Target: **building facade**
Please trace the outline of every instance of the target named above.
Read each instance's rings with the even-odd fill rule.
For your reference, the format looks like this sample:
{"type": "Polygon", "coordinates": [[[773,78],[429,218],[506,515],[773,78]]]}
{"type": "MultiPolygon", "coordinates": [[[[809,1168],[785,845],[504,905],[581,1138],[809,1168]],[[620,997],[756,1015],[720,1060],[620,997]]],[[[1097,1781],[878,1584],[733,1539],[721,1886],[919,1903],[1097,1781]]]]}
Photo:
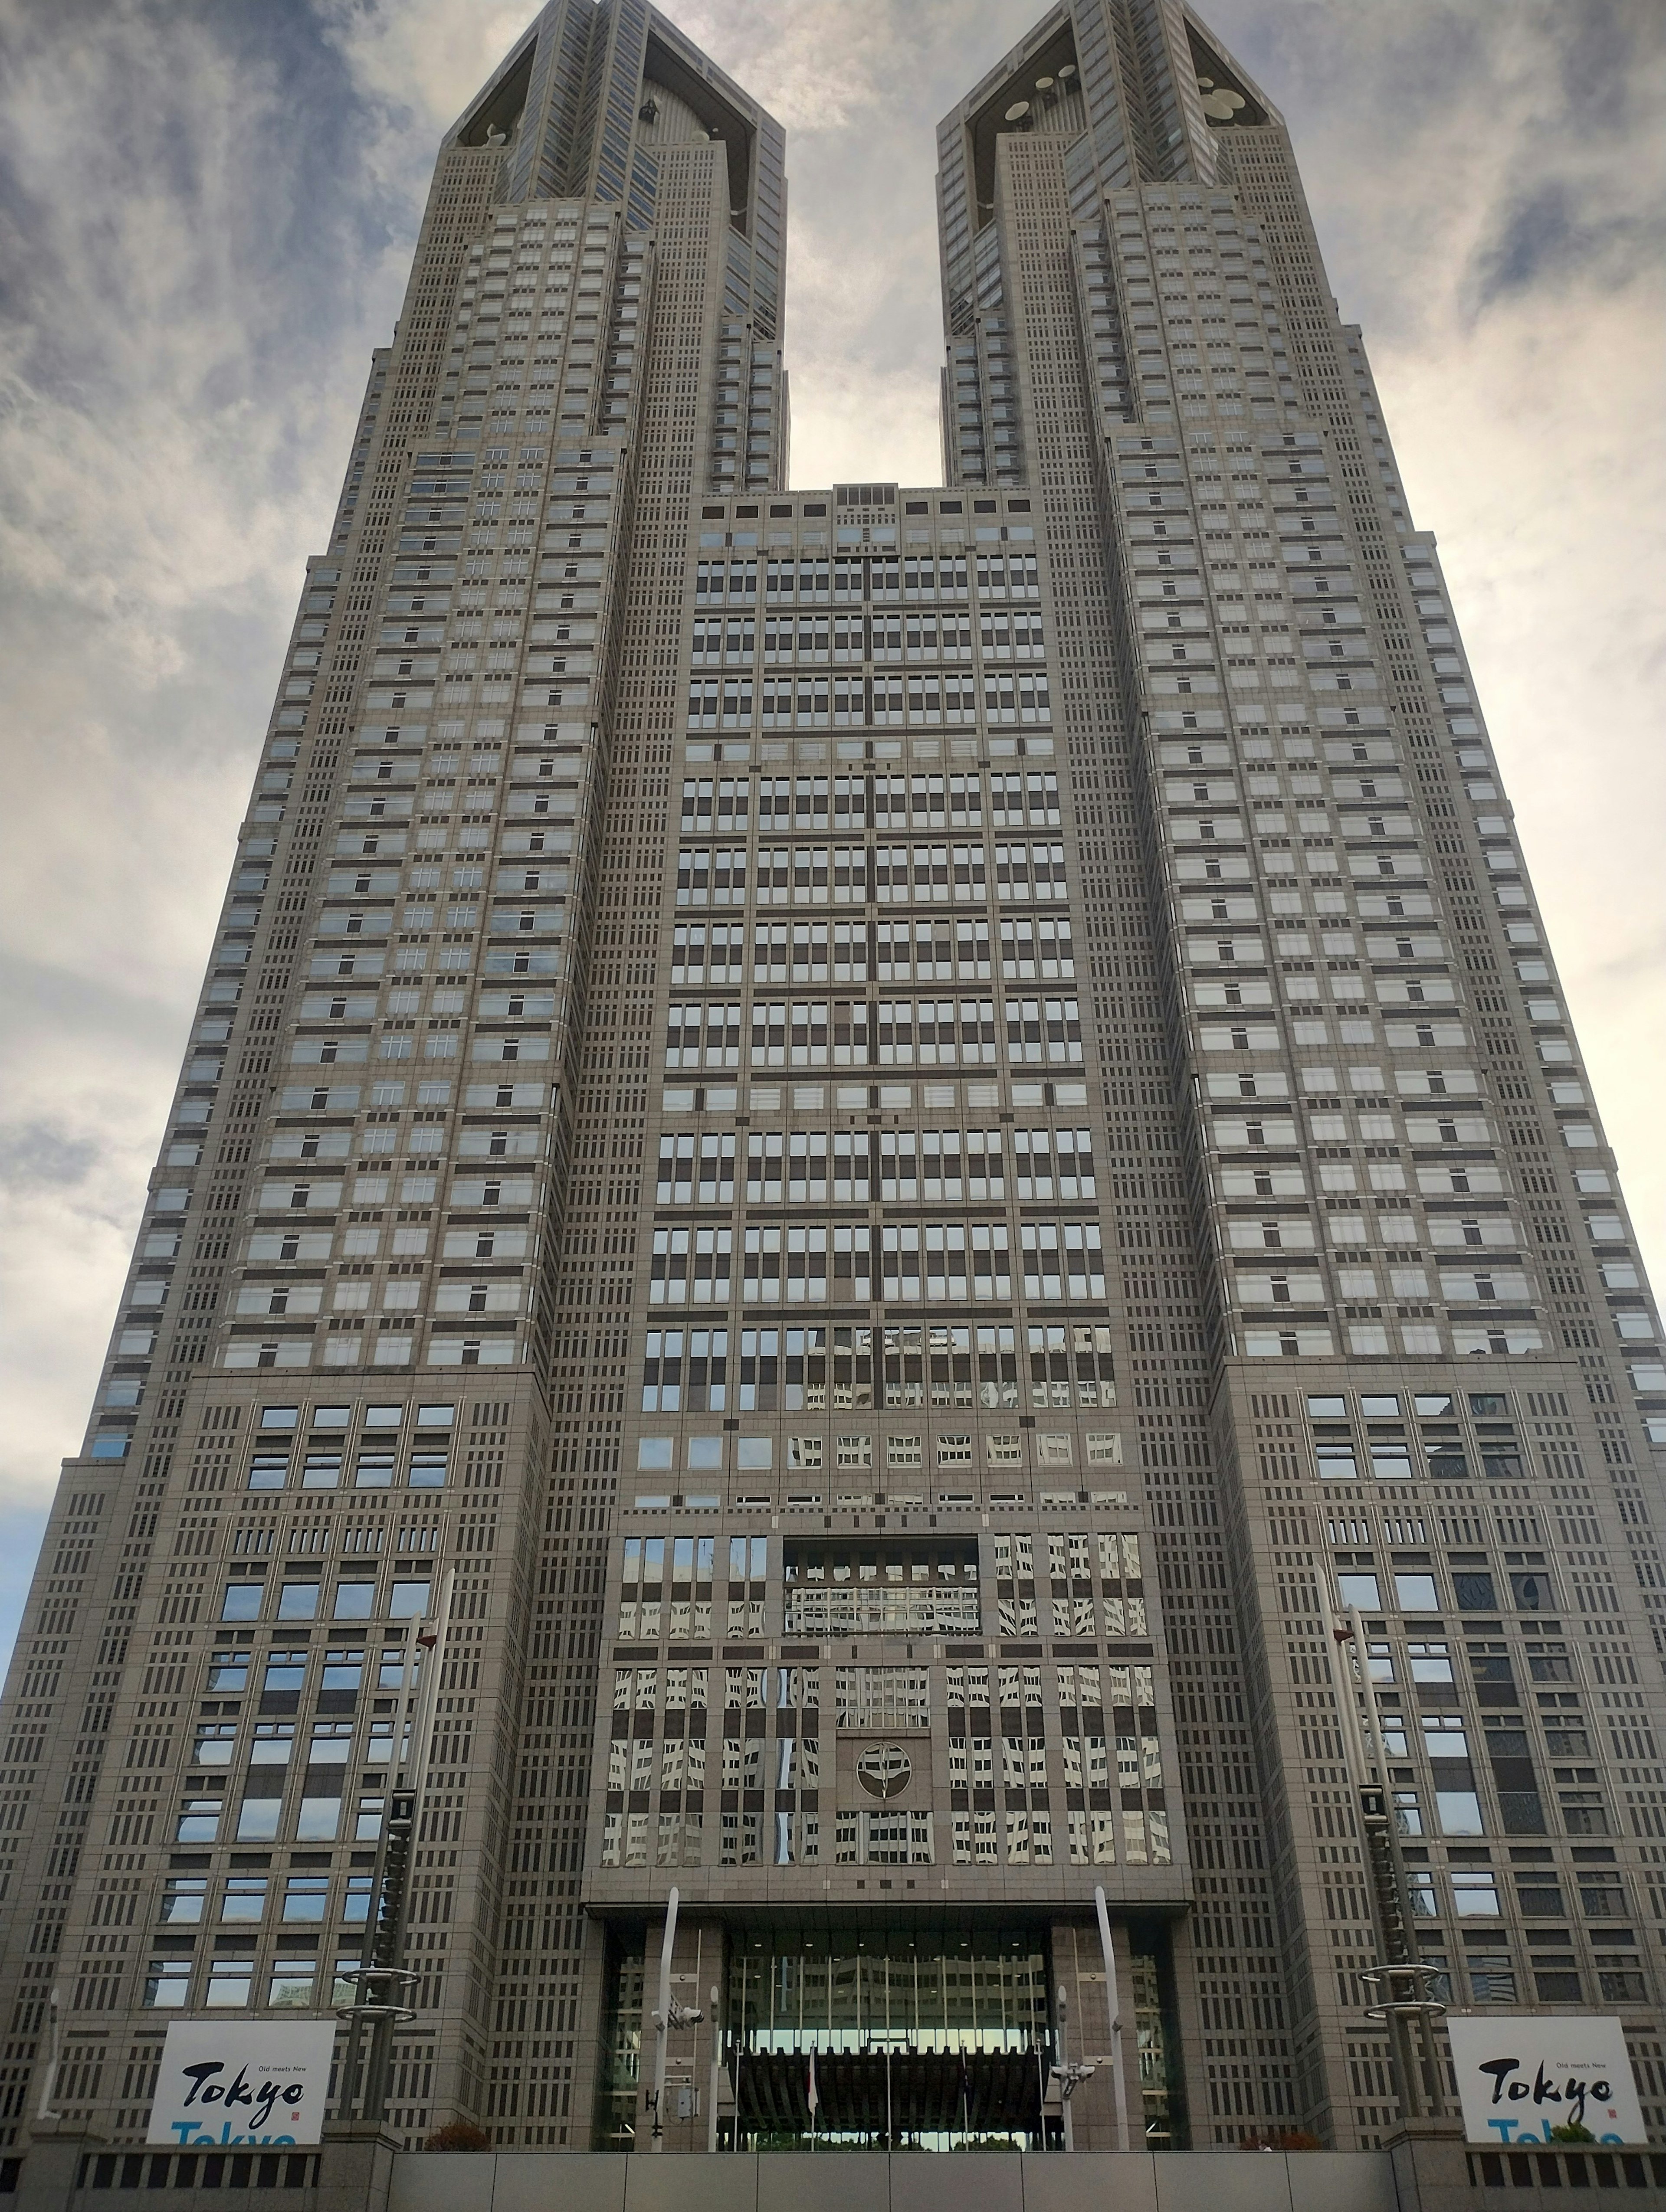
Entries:
{"type": "Polygon", "coordinates": [[[1337,319],[1280,118],[1181,0],[1071,0],[984,76],[939,131],[945,484],[787,489],[783,133],[754,100],[642,0],[552,0],[442,145],[395,343],[375,357],[329,545],[313,559],[86,1447],[65,1468],[7,1688],[0,1816],[6,2142],[24,2144],[40,2102],[115,2146],[140,2142],[167,2023],[350,2002],[408,1740],[416,1621],[448,1590],[432,1756],[414,1850],[388,2124],[410,2144],[461,2118],[506,2149],[644,2148],[669,1899],[671,1991],[661,2139],[684,2151],[859,2142],[1204,2149],[1292,2131],[1371,2149],[1400,2124],[1352,1741],[1357,1711],[1393,1811],[1396,1881],[1432,1991],[1454,2008],[1619,2013],[1652,2129],[1665,2134],[1666,1775],[1653,1733],[1666,1604],[1657,1533],[1666,1391],[1657,1326],[1463,656],[1434,540],[1409,514],[1359,333],[1337,319]],[[1334,1631],[1353,1608],[1373,1682],[1368,1711],[1334,1631]],[[1096,2062],[1065,2107],[1055,2067],[1096,2062]]]}

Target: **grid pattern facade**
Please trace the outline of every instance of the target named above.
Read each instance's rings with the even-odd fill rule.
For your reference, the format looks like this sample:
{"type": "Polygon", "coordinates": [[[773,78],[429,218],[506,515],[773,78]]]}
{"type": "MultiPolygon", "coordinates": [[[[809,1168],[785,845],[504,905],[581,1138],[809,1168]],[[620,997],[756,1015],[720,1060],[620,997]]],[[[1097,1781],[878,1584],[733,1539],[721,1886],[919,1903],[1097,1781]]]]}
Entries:
{"type": "MultiPolygon", "coordinates": [[[[1398,2116],[1388,2041],[1366,2013],[1377,1954],[1333,1621],[1358,1608],[1414,1935],[1452,2004],[1620,2012],[1652,2127],[1666,2127],[1659,2005],[1666,1786],[1651,1717],[1663,1648],[1657,1473],[1666,1402],[1657,1327],[1429,536],[1409,514],[1359,333],[1336,319],[1282,123],[1179,0],[1088,0],[1052,11],[939,127],[945,488],[866,481],[789,494],[780,313],[785,148],[779,127],[674,28],[635,0],[552,0],[442,147],[396,343],[376,356],[330,542],[309,572],[86,1449],[66,1466],[7,1691],[0,1827],[7,1931],[0,2125],[20,2141],[58,2027],[58,2108],[121,2144],[138,2138],[168,2016],[329,2008],[361,1950],[412,1692],[407,1626],[454,1577],[430,1785],[417,1839],[390,2124],[410,2142],[460,2116],[511,2148],[640,2142],[654,1954],[674,1883],[679,1998],[721,1991],[720,2120],[754,2139],[800,2127],[805,2052],[858,2113],[874,2036],[907,2040],[911,2127],[1055,2128],[1022,2104],[1062,1996],[1076,2053],[1104,2034],[1094,1887],[1109,1895],[1136,2126],[1158,2147],[1308,2129],[1344,2148],[1383,2142],[1398,2116]]],[[[710,2016],[676,2046],[669,2144],[703,2148],[710,2016]]],[[[1106,2068],[1076,2097],[1077,2144],[1112,2142],[1106,2068]]]]}

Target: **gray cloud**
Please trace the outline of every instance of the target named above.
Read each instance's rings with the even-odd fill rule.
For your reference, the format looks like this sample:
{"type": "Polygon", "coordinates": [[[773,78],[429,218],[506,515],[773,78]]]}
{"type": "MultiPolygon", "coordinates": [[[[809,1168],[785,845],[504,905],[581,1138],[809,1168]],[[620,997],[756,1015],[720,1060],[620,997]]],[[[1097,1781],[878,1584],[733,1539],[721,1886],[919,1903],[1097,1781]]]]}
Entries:
{"type": "Polygon", "coordinates": [[[88,1139],[69,1140],[54,1129],[39,1123],[0,1129],[0,1181],[16,1191],[43,1185],[74,1185],[83,1182],[97,1158],[97,1146],[88,1139]]]}

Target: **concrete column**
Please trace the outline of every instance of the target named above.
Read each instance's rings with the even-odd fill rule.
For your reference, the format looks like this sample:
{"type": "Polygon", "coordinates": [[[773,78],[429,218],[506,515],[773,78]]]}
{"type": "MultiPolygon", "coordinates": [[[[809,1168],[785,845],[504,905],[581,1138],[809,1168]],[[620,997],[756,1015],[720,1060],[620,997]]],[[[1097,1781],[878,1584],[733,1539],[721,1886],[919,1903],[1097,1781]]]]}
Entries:
{"type": "MultiPolygon", "coordinates": [[[[1086,1917],[1054,1923],[1050,1935],[1054,1986],[1067,1994],[1067,2052],[1073,2063],[1092,2057],[1103,2061],[1094,2076],[1077,2090],[1072,2100],[1073,2143],[1077,2152],[1109,2152],[1116,2148],[1116,2104],[1104,1966],[1097,1928],[1091,1913],[1086,1917]]],[[[1145,2145],[1134,2010],[1131,1959],[1127,1934],[1112,1905],[1111,1923],[1123,2026],[1122,2048],[1123,2075],[1126,2087],[1129,2151],[1143,2151],[1145,2145]]]]}
{"type": "Polygon", "coordinates": [[[75,2189],[80,2161],[84,2154],[108,2148],[101,2140],[83,2134],[77,2124],[38,2119],[31,2123],[14,2206],[15,2212],[64,2212],[75,2189]]]}

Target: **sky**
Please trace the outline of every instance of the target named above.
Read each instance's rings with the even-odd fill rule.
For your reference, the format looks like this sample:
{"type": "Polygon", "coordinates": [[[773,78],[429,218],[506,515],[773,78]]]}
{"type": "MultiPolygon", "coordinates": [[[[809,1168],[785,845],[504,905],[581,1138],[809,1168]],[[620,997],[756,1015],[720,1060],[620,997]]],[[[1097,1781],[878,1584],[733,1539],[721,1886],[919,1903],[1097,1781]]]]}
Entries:
{"type": "MultiPolygon", "coordinates": [[[[532,15],[531,0],[0,0],[0,739],[7,757],[0,872],[0,1653],[9,1648],[61,1455],[78,1446],[170,1096],[307,554],[324,546],[372,348],[390,337],[438,140],[532,15]]],[[[1666,12],[1654,0],[1211,0],[1204,17],[1290,124],[1341,313],[1362,325],[1415,521],[1435,532],[1570,1002],[1647,1255],[1666,1274],[1666,1163],[1656,1108],[1666,1068],[1666,764],[1658,702],[1666,683],[1666,447],[1660,432],[1666,305],[1666,12]]],[[[791,185],[786,327],[795,483],[939,480],[939,325],[933,185],[935,121],[1042,13],[1040,0],[686,0],[677,20],[786,124],[791,185]]]]}

